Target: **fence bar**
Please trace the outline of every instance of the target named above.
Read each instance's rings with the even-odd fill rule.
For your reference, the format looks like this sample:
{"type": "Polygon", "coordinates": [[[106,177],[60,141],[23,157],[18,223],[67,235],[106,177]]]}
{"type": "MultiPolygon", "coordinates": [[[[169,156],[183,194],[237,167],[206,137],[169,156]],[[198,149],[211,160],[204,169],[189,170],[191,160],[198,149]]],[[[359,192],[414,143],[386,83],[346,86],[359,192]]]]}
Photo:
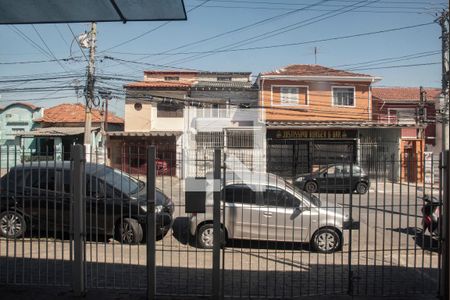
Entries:
{"type": "Polygon", "coordinates": [[[215,149],[214,153],[213,186],[214,190],[213,191],[213,267],[212,290],[212,299],[220,299],[221,295],[220,280],[220,251],[222,240],[221,234],[220,211],[220,188],[219,181],[220,183],[221,152],[219,149],[215,149]]]}
{"type": "Polygon", "coordinates": [[[450,265],[449,263],[450,255],[449,234],[450,216],[449,212],[450,190],[450,151],[443,152],[444,163],[443,161],[444,172],[445,176],[444,177],[442,186],[444,186],[444,197],[442,215],[442,230],[441,234],[442,244],[442,262],[441,271],[442,273],[441,278],[442,282],[440,285],[440,293],[441,299],[449,299],[450,293],[450,278],[449,269],[450,265]]]}
{"type": "Polygon", "coordinates": [[[147,153],[147,223],[147,235],[146,239],[147,243],[147,299],[155,299],[156,287],[155,278],[156,280],[156,268],[155,263],[156,245],[155,247],[156,235],[155,201],[156,173],[156,167],[155,163],[156,155],[156,150],[154,146],[149,146],[147,153]]]}
{"type": "Polygon", "coordinates": [[[85,256],[84,249],[85,227],[84,217],[85,215],[85,203],[84,199],[85,191],[85,180],[84,176],[85,170],[85,162],[84,149],[82,145],[74,145],[71,151],[71,155],[73,162],[72,191],[73,199],[73,214],[74,246],[74,259],[72,267],[73,285],[73,291],[76,296],[81,296],[85,294],[85,273],[84,266],[85,256]]]}

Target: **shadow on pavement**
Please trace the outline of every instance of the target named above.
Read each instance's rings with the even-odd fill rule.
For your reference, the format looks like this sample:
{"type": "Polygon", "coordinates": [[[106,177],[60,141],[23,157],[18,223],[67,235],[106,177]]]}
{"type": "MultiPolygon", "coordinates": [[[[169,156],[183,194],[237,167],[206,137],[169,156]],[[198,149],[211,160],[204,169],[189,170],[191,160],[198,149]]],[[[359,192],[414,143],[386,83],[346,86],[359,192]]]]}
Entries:
{"type": "Polygon", "coordinates": [[[438,253],[440,252],[440,244],[438,240],[428,234],[424,233],[422,229],[414,227],[407,227],[405,228],[385,228],[388,230],[392,230],[390,231],[406,234],[412,236],[417,246],[425,250],[438,253]]]}
{"type": "MultiPolygon", "coordinates": [[[[405,299],[406,294],[410,300],[421,295],[427,297],[419,299],[433,299],[437,292],[439,272],[438,268],[407,268],[398,266],[364,265],[352,266],[353,281],[349,277],[350,271],[347,265],[317,263],[305,260],[302,264],[306,267],[300,268],[276,265],[278,266],[267,269],[266,264],[258,265],[259,271],[246,269],[242,264],[232,269],[228,268],[220,272],[224,294],[229,297],[250,298],[294,298],[302,296],[322,296],[326,299],[331,296],[346,295],[350,284],[353,296],[390,296],[394,299],[405,299]]],[[[58,296],[67,299],[72,288],[72,266],[70,261],[38,259],[15,259],[2,256],[0,260],[0,287],[2,287],[2,299],[5,286],[13,287],[20,285],[20,292],[15,299],[30,299],[36,300],[53,299],[48,295],[59,286],[64,292],[58,296]],[[26,292],[31,286],[42,288],[40,293],[26,292]]],[[[165,266],[156,266],[156,291],[158,298],[167,297],[174,299],[185,297],[197,298],[210,296],[212,289],[212,267],[201,267],[194,261],[189,262],[190,267],[180,266],[166,261],[165,266]]],[[[109,298],[97,296],[96,300],[109,299],[120,299],[120,291],[145,294],[147,269],[145,265],[133,265],[116,263],[112,264],[85,262],[87,294],[101,290],[106,291],[114,291],[115,296],[109,298]]],[[[5,299],[14,299],[6,296],[5,299]]],[[[253,258],[255,264],[257,259],[253,258]]]]}

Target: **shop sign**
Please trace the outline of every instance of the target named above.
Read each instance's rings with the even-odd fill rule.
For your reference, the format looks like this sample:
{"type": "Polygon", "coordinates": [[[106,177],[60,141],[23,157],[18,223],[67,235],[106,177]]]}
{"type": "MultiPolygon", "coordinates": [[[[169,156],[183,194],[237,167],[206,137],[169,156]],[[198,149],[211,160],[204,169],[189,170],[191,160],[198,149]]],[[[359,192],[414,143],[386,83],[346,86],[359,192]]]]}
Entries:
{"type": "Polygon", "coordinates": [[[319,139],[353,139],[357,138],[357,130],[343,130],[326,129],[322,130],[268,130],[268,137],[274,139],[310,139],[314,140],[319,139]]]}

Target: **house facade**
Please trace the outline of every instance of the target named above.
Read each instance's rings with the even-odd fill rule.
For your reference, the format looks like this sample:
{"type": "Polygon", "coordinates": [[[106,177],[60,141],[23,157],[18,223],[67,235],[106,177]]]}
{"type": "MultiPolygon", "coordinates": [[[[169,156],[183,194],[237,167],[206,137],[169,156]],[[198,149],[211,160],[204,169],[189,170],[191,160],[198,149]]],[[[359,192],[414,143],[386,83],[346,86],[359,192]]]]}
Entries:
{"type": "Polygon", "coordinates": [[[1,168],[7,168],[6,164],[11,166],[23,159],[23,156],[29,156],[34,152],[35,146],[34,140],[22,141],[18,138],[17,134],[32,130],[36,126],[35,119],[40,118],[43,112],[43,108],[24,102],[15,102],[3,108],[0,108],[0,150],[2,154],[1,168]],[[5,153],[9,153],[11,155],[6,155],[5,153]],[[19,157],[17,157],[17,153],[19,153],[19,157]]]}
{"type": "MultiPolygon", "coordinates": [[[[385,129],[384,134],[378,137],[377,144],[394,144],[395,151],[398,155],[391,154],[400,166],[398,177],[402,180],[407,181],[423,181],[424,169],[427,169],[423,162],[424,155],[430,157],[439,153],[440,149],[436,128],[436,106],[439,102],[440,90],[435,88],[429,88],[423,89],[422,100],[420,87],[377,87],[373,89],[374,122],[380,125],[386,124],[396,126],[396,128],[385,129]]],[[[377,149],[379,153],[381,149],[377,149]]]]}
{"type": "MultiPolygon", "coordinates": [[[[42,160],[45,156],[49,159],[66,160],[70,160],[70,147],[76,143],[84,144],[85,106],[81,104],[64,103],[56,106],[45,109],[43,115],[35,120],[36,126],[32,130],[21,132],[18,136],[23,143],[31,140],[34,141],[35,155],[39,155],[42,160]]],[[[101,123],[105,121],[105,117],[103,112],[97,109],[92,109],[92,142],[91,161],[95,161],[101,163],[104,161],[105,151],[104,146],[104,133],[101,132],[101,123]]],[[[123,129],[123,119],[110,112],[108,115],[108,128],[111,130],[119,130],[123,129]]]]}
{"type": "Polygon", "coordinates": [[[214,147],[227,147],[226,135],[232,135],[237,133],[225,133],[238,128],[243,136],[248,136],[253,121],[259,117],[256,113],[250,114],[240,113],[241,108],[249,108],[257,104],[258,91],[251,82],[249,72],[203,72],[181,71],[145,71],[144,80],[126,85],[125,122],[125,130],[121,132],[109,132],[109,144],[111,148],[111,165],[132,173],[145,173],[146,163],[145,149],[150,145],[155,145],[157,152],[157,164],[160,168],[159,173],[181,176],[188,176],[192,173],[200,172],[199,165],[203,162],[209,161],[214,147]],[[182,166],[180,162],[194,162],[193,167],[182,166]]]}
{"type": "Polygon", "coordinates": [[[372,101],[371,88],[373,83],[380,79],[373,76],[337,70],[317,65],[290,65],[274,71],[262,73],[258,76],[258,82],[260,89],[260,103],[267,126],[267,167],[268,171],[287,177],[294,177],[299,174],[313,171],[327,164],[349,162],[357,162],[359,158],[359,129],[372,125],[372,101]]]}

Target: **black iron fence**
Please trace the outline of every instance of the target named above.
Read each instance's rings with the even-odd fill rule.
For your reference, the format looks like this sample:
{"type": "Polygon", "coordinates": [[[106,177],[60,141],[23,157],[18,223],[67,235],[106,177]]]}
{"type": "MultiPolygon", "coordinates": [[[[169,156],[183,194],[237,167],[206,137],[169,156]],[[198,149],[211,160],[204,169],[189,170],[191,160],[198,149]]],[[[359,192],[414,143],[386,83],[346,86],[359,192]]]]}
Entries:
{"type": "Polygon", "coordinates": [[[45,153],[34,156],[46,159],[21,160],[27,153],[22,149],[13,149],[0,153],[2,174],[0,196],[0,285],[28,285],[73,287],[75,291],[103,288],[147,291],[149,295],[257,298],[295,298],[311,295],[371,295],[389,296],[413,294],[437,295],[441,283],[442,241],[440,230],[441,204],[443,199],[441,180],[428,180],[429,168],[442,171],[440,159],[417,157],[378,160],[371,176],[367,176],[364,165],[344,161],[322,164],[310,173],[288,178],[267,173],[267,161],[250,160],[253,168],[247,168],[248,162],[240,164],[234,149],[233,160],[225,153],[202,155],[202,165],[195,155],[168,155],[163,158],[176,171],[158,173],[158,157],[151,147],[134,154],[137,162],[145,162],[148,171],[133,173],[133,169],[114,169],[104,164],[96,163],[95,153],[85,156],[79,148],[70,161],[62,162],[54,155],[50,160],[45,153]],[[196,189],[186,185],[187,178],[197,180],[196,189]],[[423,210],[425,197],[436,199],[423,210]]]}

